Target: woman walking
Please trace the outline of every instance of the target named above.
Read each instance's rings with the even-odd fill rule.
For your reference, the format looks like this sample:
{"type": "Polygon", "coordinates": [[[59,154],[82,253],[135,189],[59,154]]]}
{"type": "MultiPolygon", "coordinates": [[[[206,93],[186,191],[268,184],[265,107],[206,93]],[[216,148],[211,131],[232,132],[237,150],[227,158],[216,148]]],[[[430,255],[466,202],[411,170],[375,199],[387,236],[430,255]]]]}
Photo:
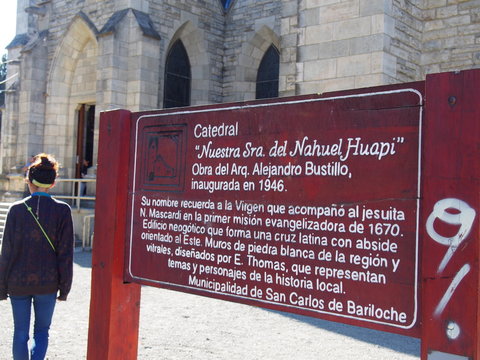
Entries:
{"type": "Polygon", "coordinates": [[[73,263],[73,247],[74,243],[71,210],[68,204],[54,199],[47,193],[54,185],[58,170],[58,162],[50,155],[42,153],[36,156],[34,162],[29,166],[26,181],[32,195],[13,204],[9,210],[5,227],[0,258],[0,301],[10,297],[14,323],[13,360],[44,360],[48,345],[49,330],[55,306],[56,300],[65,301],[71,288],[73,263]],[[30,322],[32,303],[34,311],[34,321],[33,340],[30,352],[28,346],[30,322]]]}

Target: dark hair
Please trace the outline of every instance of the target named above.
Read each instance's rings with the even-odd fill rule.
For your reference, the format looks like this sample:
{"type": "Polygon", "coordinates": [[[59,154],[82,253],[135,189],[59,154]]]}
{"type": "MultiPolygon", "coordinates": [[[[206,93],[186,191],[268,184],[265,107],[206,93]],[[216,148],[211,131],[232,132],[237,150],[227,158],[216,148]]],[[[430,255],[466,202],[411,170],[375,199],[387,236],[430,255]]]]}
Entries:
{"type": "Polygon", "coordinates": [[[33,163],[29,167],[27,176],[29,181],[33,184],[40,187],[48,187],[54,183],[57,176],[58,168],[59,167],[58,163],[52,155],[42,153],[35,156],[33,163]]]}

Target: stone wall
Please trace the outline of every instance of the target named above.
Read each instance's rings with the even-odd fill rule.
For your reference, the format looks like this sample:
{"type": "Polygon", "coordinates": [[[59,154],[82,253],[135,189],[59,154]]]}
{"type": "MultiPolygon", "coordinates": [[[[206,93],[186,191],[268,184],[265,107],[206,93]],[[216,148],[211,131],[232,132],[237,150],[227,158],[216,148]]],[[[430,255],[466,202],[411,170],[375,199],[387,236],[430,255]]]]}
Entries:
{"type": "Polygon", "coordinates": [[[422,79],[428,74],[449,71],[455,71],[480,67],[480,1],[472,0],[425,0],[425,7],[422,20],[424,25],[422,55],[421,53],[422,79]]]}
{"type": "Polygon", "coordinates": [[[393,0],[390,14],[387,17],[386,27],[388,35],[387,51],[396,58],[396,67],[395,82],[407,82],[420,80],[421,76],[421,65],[420,61],[422,45],[423,18],[422,5],[423,0],[393,0]]]}
{"type": "Polygon", "coordinates": [[[19,10],[17,29],[23,35],[10,50],[11,58],[18,58],[20,62],[9,65],[9,75],[18,72],[18,78],[9,81],[2,133],[2,170],[4,174],[25,163],[31,154],[43,150],[54,152],[70,171],[65,172],[71,176],[75,161],[76,111],[80,103],[96,104],[97,118],[100,111],[122,106],[133,111],[148,110],[163,107],[163,83],[166,56],[170,47],[176,40],[181,39],[189,56],[192,72],[191,105],[254,100],[258,67],[266,50],[273,44],[280,52],[279,96],[317,93],[395,83],[423,80],[428,73],[469,69],[480,66],[480,2],[476,0],[234,0],[230,9],[224,10],[219,0],[65,0],[36,2],[28,0],[18,0],[20,9],[38,2],[43,7],[26,13],[19,10]]]}

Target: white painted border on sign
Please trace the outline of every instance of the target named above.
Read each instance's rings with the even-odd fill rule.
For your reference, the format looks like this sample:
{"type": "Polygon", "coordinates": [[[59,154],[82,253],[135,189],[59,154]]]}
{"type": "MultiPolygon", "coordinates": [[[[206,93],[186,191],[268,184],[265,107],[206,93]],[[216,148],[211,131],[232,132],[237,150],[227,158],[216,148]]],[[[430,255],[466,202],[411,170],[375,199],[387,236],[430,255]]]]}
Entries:
{"type": "Polygon", "coordinates": [[[143,115],[138,118],[135,125],[135,143],[133,177],[132,205],[130,223],[129,246],[128,272],[131,277],[138,280],[165,285],[171,287],[181,288],[236,298],[240,298],[248,300],[307,311],[372,323],[404,329],[410,329],[416,324],[418,313],[418,283],[417,283],[419,267],[419,227],[420,205],[421,158],[421,153],[423,101],[422,95],[418,90],[410,88],[396,90],[375,92],[320,98],[299,100],[281,101],[270,103],[254,104],[214,108],[190,110],[184,110],[154,114],[143,115]],[[202,113],[226,111],[239,110],[297,104],[319,102],[352,98],[364,98],[369,97],[395,94],[408,93],[418,94],[419,99],[418,103],[419,107],[418,161],[417,188],[417,209],[415,243],[415,269],[413,282],[414,286],[413,300],[414,302],[414,312],[412,322],[406,325],[401,325],[370,319],[321,310],[315,310],[266,300],[258,299],[225,293],[221,293],[206,289],[149,279],[136,276],[132,273],[131,264],[133,240],[133,232],[134,208],[136,192],[136,181],[137,161],[139,138],[139,126],[141,121],[154,117],[163,117],[173,115],[188,115],[202,113]]]}

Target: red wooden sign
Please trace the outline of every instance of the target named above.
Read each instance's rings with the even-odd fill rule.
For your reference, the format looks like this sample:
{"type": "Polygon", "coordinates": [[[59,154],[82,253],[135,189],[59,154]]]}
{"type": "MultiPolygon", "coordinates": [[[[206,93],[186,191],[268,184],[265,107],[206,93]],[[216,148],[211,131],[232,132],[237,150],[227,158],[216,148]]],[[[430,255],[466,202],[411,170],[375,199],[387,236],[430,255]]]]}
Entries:
{"type": "Polygon", "coordinates": [[[480,358],[479,275],[480,139],[479,70],[428,76],[425,82],[315,96],[137,113],[119,110],[101,114],[95,235],[93,254],[88,359],[136,359],[141,283],[343,322],[422,338],[421,360],[463,360],[480,358]]]}
{"type": "Polygon", "coordinates": [[[142,115],[136,118],[133,143],[134,154],[127,273],[130,281],[173,288],[320,317],[332,316],[342,321],[357,322],[373,327],[379,325],[405,330],[414,328],[418,318],[418,283],[419,149],[423,94],[415,87],[382,91],[258,104],[236,105],[215,109],[201,109],[142,115]]]}

